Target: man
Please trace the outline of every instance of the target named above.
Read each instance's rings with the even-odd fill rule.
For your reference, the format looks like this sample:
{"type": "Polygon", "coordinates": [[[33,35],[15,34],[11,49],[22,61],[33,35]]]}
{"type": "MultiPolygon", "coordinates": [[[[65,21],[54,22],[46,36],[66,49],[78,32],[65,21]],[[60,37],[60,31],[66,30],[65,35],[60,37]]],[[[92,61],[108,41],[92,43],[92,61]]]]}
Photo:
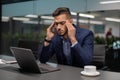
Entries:
{"type": "Polygon", "coordinates": [[[46,37],[44,41],[43,45],[39,52],[39,60],[43,63],[47,62],[55,53],[57,58],[58,64],[63,64],[73,66],[79,67],[83,67],[85,65],[91,64],[92,60],[93,50],[93,43],[94,37],[93,39],[93,34],[92,32],[88,30],[82,29],[81,28],[76,26],[73,24],[73,20],[71,14],[69,10],[69,8],[61,7],[55,10],[53,14],[54,20],[54,21],[47,29],[46,37]]]}

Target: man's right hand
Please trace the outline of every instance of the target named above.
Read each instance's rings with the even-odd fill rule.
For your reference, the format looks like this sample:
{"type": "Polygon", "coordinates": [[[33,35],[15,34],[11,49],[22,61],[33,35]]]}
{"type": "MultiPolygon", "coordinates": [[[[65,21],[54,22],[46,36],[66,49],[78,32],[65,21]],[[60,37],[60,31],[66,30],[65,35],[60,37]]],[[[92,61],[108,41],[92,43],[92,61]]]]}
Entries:
{"type": "MultiPolygon", "coordinates": [[[[54,28],[54,26],[55,22],[54,22],[47,28],[46,39],[47,40],[51,41],[54,36],[54,33],[52,32],[52,28],[54,28]]],[[[45,47],[46,46],[50,44],[47,42],[44,43],[45,47]]]]}

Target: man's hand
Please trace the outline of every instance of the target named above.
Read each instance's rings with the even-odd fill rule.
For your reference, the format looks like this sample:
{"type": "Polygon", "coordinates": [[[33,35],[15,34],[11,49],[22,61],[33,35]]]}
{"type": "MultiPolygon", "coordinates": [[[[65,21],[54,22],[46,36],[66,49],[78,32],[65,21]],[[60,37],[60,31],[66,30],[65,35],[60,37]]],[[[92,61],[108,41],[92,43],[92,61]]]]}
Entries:
{"type": "MultiPolygon", "coordinates": [[[[47,40],[51,41],[51,40],[54,36],[54,32],[53,34],[52,29],[53,28],[55,23],[54,22],[47,28],[46,39],[47,40]]],[[[48,42],[44,42],[45,47],[46,46],[50,44],[48,42]]]]}
{"type": "Polygon", "coordinates": [[[71,24],[69,20],[66,20],[66,23],[65,23],[68,30],[68,36],[71,41],[72,45],[73,44],[77,41],[75,35],[76,34],[76,30],[72,24],[72,22],[71,24]]]}
{"type": "Polygon", "coordinates": [[[52,31],[52,27],[53,28],[55,23],[53,22],[47,29],[46,38],[47,40],[51,40],[53,38],[54,34],[52,31]]]}

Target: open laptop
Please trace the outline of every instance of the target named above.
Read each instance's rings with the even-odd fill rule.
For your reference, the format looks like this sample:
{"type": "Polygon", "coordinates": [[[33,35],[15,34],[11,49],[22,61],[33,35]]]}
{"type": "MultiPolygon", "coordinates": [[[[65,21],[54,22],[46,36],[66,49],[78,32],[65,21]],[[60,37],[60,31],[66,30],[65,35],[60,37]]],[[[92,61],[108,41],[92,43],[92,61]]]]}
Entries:
{"type": "Polygon", "coordinates": [[[30,40],[29,40],[22,39],[18,41],[18,47],[24,48],[31,49],[36,59],[38,59],[37,55],[38,53],[38,49],[40,46],[40,41],[30,40]]]}
{"type": "Polygon", "coordinates": [[[10,47],[10,49],[12,53],[16,59],[18,63],[18,65],[19,65],[21,70],[35,73],[44,73],[56,71],[61,70],[57,67],[53,67],[49,65],[45,64],[38,64],[33,54],[31,49],[22,48],[16,47],[10,47]]]}

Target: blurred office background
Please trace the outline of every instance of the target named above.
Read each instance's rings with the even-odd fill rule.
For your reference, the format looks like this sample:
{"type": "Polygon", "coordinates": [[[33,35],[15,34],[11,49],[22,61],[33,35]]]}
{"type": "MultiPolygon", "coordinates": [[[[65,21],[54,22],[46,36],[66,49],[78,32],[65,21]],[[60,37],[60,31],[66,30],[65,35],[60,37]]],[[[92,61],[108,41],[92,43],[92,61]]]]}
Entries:
{"type": "Polygon", "coordinates": [[[44,39],[46,31],[46,28],[50,25],[53,20],[53,18],[51,15],[54,10],[59,7],[66,7],[70,8],[74,21],[75,24],[82,28],[85,28],[90,30],[93,31],[94,35],[94,58],[93,56],[94,64],[95,64],[99,66],[104,66],[105,60],[105,56],[107,52],[106,50],[108,50],[111,46],[113,43],[115,41],[120,40],[120,0],[46,0],[2,0],[1,5],[2,3],[2,14],[1,19],[2,23],[1,30],[0,34],[1,34],[0,54],[5,55],[12,55],[9,48],[11,46],[19,46],[21,40],[30,41],[37,41],[40,47],[44,39]],[[114,37],[114,40],[112,37],[109,41],[109,43],[107,43],[106,38],[106,36],[105,36],[109,28],[112,28],[112,33],[114,37]]]}

